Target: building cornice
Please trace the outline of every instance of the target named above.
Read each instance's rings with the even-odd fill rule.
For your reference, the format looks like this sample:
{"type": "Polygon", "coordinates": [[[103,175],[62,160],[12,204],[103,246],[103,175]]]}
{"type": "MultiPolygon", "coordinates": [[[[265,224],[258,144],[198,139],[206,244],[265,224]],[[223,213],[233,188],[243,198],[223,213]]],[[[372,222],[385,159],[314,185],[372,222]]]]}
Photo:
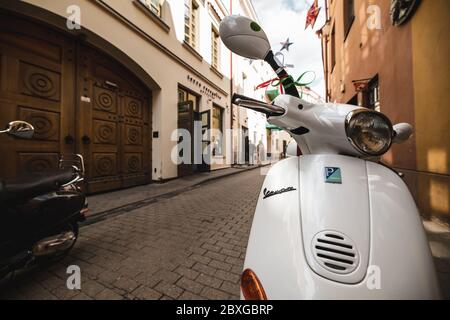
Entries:
{"type": "Polygon", "coordinates": [[[185,49],[186,49],[196,58],[201,62],[203,61],[203,58],[198,51],[187,42],[185,41],[184,40],[182,44],[185,49]]]}
{"type": "Polygon", "coordinates": [[[210,66],[210,70],[216,74],[219,78],[223,79],[224,77],[224,76],[218,69],[213,66],[210,66]]]}
{"type": "Polygon", "coordinates": [[[229,13],[222,1],[223,0],[214,0],[216,1],[211,1],[210,4],[213,5],[214,5],[214,2],[220,10],[224,16],[230,15],[229,14],[229,13]]]}

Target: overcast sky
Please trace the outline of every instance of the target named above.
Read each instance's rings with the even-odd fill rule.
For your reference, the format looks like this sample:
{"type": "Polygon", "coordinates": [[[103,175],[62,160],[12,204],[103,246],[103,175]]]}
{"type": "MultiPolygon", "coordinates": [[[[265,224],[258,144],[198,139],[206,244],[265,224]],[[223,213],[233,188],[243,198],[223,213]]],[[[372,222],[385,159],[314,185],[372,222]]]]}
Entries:
{"type": "MultiPolygon", "coordinates": [[[[280,51],[281,47],[280,42],[284,42],[289,37],[290,42],[294,42],[289,51],[283,50],[285,57],[285,63],[294,65],[294,68],[289,68],[288,72],[295,78],[299,77],[305,71],[314,71],[316,75],[316,79],[310,87],[323,97],[325,90],[320,40],[315,33],[325,22],[325,9],[323,0],[319,0],[319,6],[322,8],[313,31],[310,27],[305,31],[306,14],[308,10],[313,3],[313,0],[252,0],[255,9],[262,26],[269,38],[274,52],[280,51]]],[[[311,74],[307,76],[311,79],[311,74]]]]}

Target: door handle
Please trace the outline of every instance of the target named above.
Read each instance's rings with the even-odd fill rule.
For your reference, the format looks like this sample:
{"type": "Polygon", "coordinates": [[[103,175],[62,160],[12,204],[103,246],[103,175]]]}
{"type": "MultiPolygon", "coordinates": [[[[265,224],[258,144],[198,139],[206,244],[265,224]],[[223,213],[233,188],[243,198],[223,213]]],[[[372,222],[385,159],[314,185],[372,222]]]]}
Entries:
{"type": "Polygon", "coordinates": [[[72,145],[74,143],[74,139],[73,136],[71,136],[70,134],[68,135],[64,138],[65,144],[72,145]]]}
{"type": "Polygon", "coordinates": [[[106,85],[114,88],[118,88],[118,85],[116,83],[109,81],[105,81],[105,83],[106,85]]]}
{"type": "Polygon", "coordinates": [[[90,136],[85,135],[82,137],[82,141],[84,145],[88,145],[92,142],[91,141],[89,137],[90,136]]]}

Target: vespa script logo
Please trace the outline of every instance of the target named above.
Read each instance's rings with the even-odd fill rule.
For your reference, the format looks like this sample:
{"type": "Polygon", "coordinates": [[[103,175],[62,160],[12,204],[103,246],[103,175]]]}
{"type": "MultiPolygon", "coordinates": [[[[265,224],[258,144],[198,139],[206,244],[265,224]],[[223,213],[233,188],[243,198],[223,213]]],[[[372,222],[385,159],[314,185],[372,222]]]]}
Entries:
{"type": "Polygon", "coordinates": [[[297,189],[293,187],[289,187],[274,191],[271,191],[266,188],[263,191],[264,196],[263,199],[265,199],[273,196],[282,194],[287,192],[296,191],[297,189]]]}

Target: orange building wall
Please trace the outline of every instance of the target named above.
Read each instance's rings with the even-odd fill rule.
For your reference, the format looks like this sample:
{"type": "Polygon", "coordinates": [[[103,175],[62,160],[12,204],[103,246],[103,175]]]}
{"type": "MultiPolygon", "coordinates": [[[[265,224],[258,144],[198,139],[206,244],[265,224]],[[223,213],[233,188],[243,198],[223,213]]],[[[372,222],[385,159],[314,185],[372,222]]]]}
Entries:
{"type": "Polygon", "coordinates": [[[414,98],[415,102],[414,109],[416,116],[415,126],[417,146],[417,160],[418,180],[419,206],[425,212],[429,212],[443,219],[449,219],[450,196],[450,64],[450,0],[424,0],[412,20],[414,98]]]}
{"type": "Polygon", "coordinates": [[[413,124],[417,133],[406,143],[401,145],[394,145],[391,151],[382,158],[385,162],[405,173],[405,179],[423,215],[438,217],[450,223],[449,206],[449,163],[450,155],[449,142],[450,138],[449,129],[450,59],[449,48],[450,0],[423,0],[412,19],[407,23],[399,27],[392,26],[389,14],[391,0],[355,0],[355,19],[346,39],[344,33],[344,0],[328,0],[330,32],[335,25],[336,57],[336,65],[332,71],[330,66],[331,48],[330,37],[323,39],[326,68],[330,71],[327,76],[327,91],[330,101],[347,103],[356,93],[352,80],[372,78],[378,74],[379,79],[381,111],[390,117],[393,123],[406,122],[413,124]],[[370,10],[370,5],[376,5],[380,10],[381,29],[368,29],[368,22],[374,11],[370,10]]]}

